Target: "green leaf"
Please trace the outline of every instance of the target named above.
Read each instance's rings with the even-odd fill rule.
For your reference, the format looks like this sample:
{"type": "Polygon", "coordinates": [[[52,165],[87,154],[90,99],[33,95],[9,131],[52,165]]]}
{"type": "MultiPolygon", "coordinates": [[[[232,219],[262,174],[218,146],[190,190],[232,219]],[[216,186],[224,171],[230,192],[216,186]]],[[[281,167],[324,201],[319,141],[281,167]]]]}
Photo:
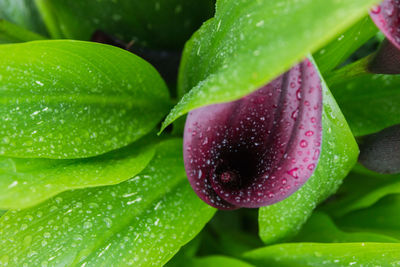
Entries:
{"type": "Polygon", "coordinates": [[[323,88],[324,92],[323,99],[324,104],[322,122],[323,133],[322,142],[322,148],[318,165],[314,173],[305,184],[296,192],[288,198],[280,202],[270,206],[263,207],[259,209],[259,234],[264,243],[269,244],[286,240],[294,236],[309,217],[316,206],[336,191],[344,178],[356,162],[358,154],[358,148],[353,136],[350,131],[346,122],[329,90],[323,81],[323,88]]]}
{"type": "Polygon", "coordinates": [[[199,250],[199,255],[220,254],[235,257],[247,251],[254,249],[263,245],[257,234],[257,216],[258,214],[257,209],[240,209],[235,211],[218,211],[202,233],[202,241],[199,250]]]}
{"type": "Polygon", "coordinates": [[[331,71],[341,63],[342,63],[354,52],[366,42],[370,39],[375,36],[378,30],[374,23],[371,19],[369,15],[367,15],[359,21],[346,31],[342,33],[335,39],[326,46],[322,48],[314,54],[314,58],[316,62],[317,62],[321,72],[324,74],[331,71]]]}
{"type": "Polygon", "coordinates": [[[37,41],[26,43],[0,46],[0,113],[5,115],[0,117],[0,155],[11,157],[34,158],[40,157],[59,159],[88,157],[98,155],[124,146],[140,138],[153,129],[165,114],[169,107],[168,89],[157,71],[148,63],[131,53],[115,47],[94,43],[74,41],[37,41]]]}
{"type": "Polygon", "coordinates": [[[45,39],[45,37],[29,31],[25,29],[7,21],[3,19],[0,19],[0,44],[5,43],[14,43],[32,41],[37,40],[41,40],[45,39]]]}
{"type": "Polygon", "coordinates": [[[357,77],[350,77],[351,79],[336,80],[331,86],[332,91],[355,136],[367,135],[376,132],[393,125],[400,123],[400,90],[398,90],[400,85],[400,75],[363,74],[357,77]]]}
{"type": "Polygon", "coordinates": [[[209,256],[200,258],[187,258],[183,259],[179,262],[168,263],[167,267],[175,267],[173,266],[179,267],[183,266],[200,267],[219,267],[223,266],[236,267],[254,267],[254,265],[249,264],[243,261],[237,259],[224,256],[214,255],[213,256],[209,256]]]}
{"type": "Polygon", "coordinates": [[[351,212],[340,218],[336,219],[336,223],[342,228],[351,231],[367,231],[391,237],[398,240],[400,239],[400,216],[399,212],[400,208],[400,194],[396,194],[394,195],[389,195],[381,199],[373,205],[369,207],[351,212]]]}
{"type": "Polygon", "coordinates": [[[334,217],[339,217],[355,210],[369,207],[385,196],[391,194],[400,193],[400,175],[392,175],[378,174],[368,170],[363,167],[358,165],[345,180],[345,181],[335,196],[334,200],[328,202],[321,208],[334,217]]]}
{"type": "Polygon", "coordinates": [[[0,158],[0,209],[20,209],[33,206],[61,192],[73,189],[116,184],[131,178],[141,172],[147,165],[154,156],[156,143],[152,140],[146,139],[142,139],[129,146],[105,154],[100,156],[83,159],[65,160],[41,159],[32,159],[0,158]]]}
{"type": "Polygon", "coordinates": [[[47,35],[46,28],[33,0],[0,0],[0,19],[5,19],[22,27],[26,29],[43,35],[47,35]]]}
{"type": "Polygon", "coordinates": [[[94,32],[100,29],[127,42],[133,41],[142,46],[149,46],[163,48],[181,48],[184,43],[197,28],[208,18],[213,15],[215,0],[204,0],[200,1],[196,0],[132,0],[122,0],[116,1],[112,0],[92,1],[46,0],[35,0],[45,20],[47,26],[53,38],[65,38],[72,39],[89,40],[94,32]]]}
{"type": "Polygon", "coordinates": [[[329,0],[321,1],[305,0],[301,1],[291,0],[272,1],[268,0],[240,0],[236,1],[220,0],[217,4],[216,16],[206,23],[197,31],[186,45],[183,55],[179,77],[179,88],[181,96],[190,90],[173,109],[163,123],[163,129],[179,117],[193,109],[211,104],[235,100],[258,89],[302,59],[310,52],[314,52],[365,15],[372,4],[379,1],[373,0],[329,0]]]}
{"type": "Polygon", "coordinates": [[[257,266],[286,266],[288,267],[323,266],[396,266],[399,264],[400,244],[392,243],[334,243],[330,244],[318,243],[296,243],[294,244],[286,244],[276,245],[258,249],[245,254],[244,258],[257,266]]]}
{"type": "Polygon", "coordinates": [[[201,201],[195,194],[187,181],[182,158],[182,138],[163,142],[157,149],[156,155],[149,165],[137,176],[118,185],[65,192],[50,200],[36,207],[19,211],[10,211],[0,218],[0,264],[5,264],[21,266],[25,264],[35,266],[45,265],[88,266],[122,266],[130,264],[136,266],[162,265],[170,259],[181,247],[195,236],[216,211],[201,201]]]}
{"type": "MultiPolygon", "coordinates": [[[[345,231],[337,226],[333,220],[326,214],[321,212],[314,212],[313,214],[307,222],[303,227],[297,236],[291,241],[298,242],[321,242],[325,243],[350,242],[385,242],[389,243],[394,242],[400,242],[400,239],[392,237],[394,235],[385,235],[381,233],[376,233],[376,231],[369,228],[358,227],[356,231],[353,227],[351,230],[345,231]]],[[[371,218],[376,216],[370,213],[371,218]]],[[[355,225],[358,226],[356,222],[355,225]]]]}

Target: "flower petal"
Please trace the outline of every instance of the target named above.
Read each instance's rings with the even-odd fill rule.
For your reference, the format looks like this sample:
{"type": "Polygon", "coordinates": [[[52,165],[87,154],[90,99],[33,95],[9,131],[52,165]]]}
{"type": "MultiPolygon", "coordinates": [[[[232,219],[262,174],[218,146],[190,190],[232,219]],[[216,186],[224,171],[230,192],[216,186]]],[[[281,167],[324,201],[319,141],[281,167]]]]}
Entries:
{"type": "Polygon", "coordinates": [[[400,49],[400,0],[384,0],[381,4],[376,6],[372,8],[370,12],[370,16],[377,26],[384,34],[396,47],[400,49]]]}
{"type": "Polygon", "coordinates": [[[191,111],[188,115],[184,135],[184,154],[185,168],[191,185],[200,198],[210,205],[222,209],[232,209],[242,207],[259,207],[275,203],[287,197],[300,188],[312,174],[318,162],[321,143],[322,129],[321,125],[322,109],[322,90],[318,73],[315,68],[309,60],[305,60],[267,85],[253,93],[236,101],[208,106],[191,111]]]}

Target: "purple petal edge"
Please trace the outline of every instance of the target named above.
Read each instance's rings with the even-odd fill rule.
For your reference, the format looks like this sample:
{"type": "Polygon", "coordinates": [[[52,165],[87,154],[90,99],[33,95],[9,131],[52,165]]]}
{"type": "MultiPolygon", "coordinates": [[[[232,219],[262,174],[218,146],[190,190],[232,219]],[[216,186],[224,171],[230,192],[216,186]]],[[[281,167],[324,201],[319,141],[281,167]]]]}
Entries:
{"type": "Polygon", "coordinates": [[[236,101],[208,106],[191,111],[188,115],[184,132],[184,160],[186,172],[191,186],[199,197],[211,206],[221,209],[234,209],[242,207],[255,208],[273,204],[286,198],[299,189],[313,173],[317,165],[321,148],[322,130],[322,91],[320,79],[317,71],[311,62],[307,59],[262,88],[236,101]]]}
{"type": "Polygon", "coordinates": [[[384,0],[381,4],[376,6],[372,8],[370,12],[370,16],[377,26],[384,34],[393,45],[400,49],[400,0],[384,0]]]}

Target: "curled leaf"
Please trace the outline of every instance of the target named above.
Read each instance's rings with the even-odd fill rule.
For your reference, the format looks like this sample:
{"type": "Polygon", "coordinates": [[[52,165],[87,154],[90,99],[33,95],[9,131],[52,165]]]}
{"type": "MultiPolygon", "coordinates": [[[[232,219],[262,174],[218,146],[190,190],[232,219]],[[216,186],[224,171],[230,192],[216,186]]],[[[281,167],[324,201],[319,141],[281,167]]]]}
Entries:
{"type": "Polygon", "coordinates": [[[312,174],[318,162],[320,150],[322,133],[321,121],[322,111],[322,91],[319,76],[314,66],[309,60],[305,60],[257,91],[236,101],[203,107],[190,112],[187,119],[184,134],[184,159],[187,175],[193,188],[200,198],[212,206],[222,209],[233,209],[241,207],[253,208],[273,204],[286,198],[300,188],[312,174]]]}

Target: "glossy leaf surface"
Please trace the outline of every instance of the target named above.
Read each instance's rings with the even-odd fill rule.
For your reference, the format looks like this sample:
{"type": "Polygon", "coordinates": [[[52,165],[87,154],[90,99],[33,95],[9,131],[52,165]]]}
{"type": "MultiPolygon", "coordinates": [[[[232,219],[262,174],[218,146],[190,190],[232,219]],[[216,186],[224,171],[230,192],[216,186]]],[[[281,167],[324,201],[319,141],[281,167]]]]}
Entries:
{"type": "Polygon", "coordinates": [[[145,135],[160,121],[169,107],[168,91],[164,82],[152,66],[140,58],[122,49],[100,44],[75,41],[38,41],[21,44],[0,46],[0,113],[5,115],[0,117],[0,156],[33,158],[40,157],[61,159],[95,156],[126,145],[145,135]]]}
{"type": "Polygon", "coordinates": [[[400,238],[400,217],[398,211],[400,207],[400,194],[392,194],[384,197],[374,204],[367,208],[356,210],[336,219],[337,224],[342,228],[352,231],[359,231],[366,230],[378,234],[387,236],[399,240],[400,238]]]}
{"type": "Polygon", "coordinates": [[[66,192],[36,207],[19,211],[10,211],[0,218],[0,264],[19,265],[80,265],[91,266],[108,265],[132,265],[137,266],[162,265],[170,259],[181,247],[195,236],[216,211],[199,200],[186,180],[182,159],[182,139],[177,139],[164,142],[157,149],[155,158],[138,176],[118,185],[66,192]]]}
{"type": "Polygon", "coordinates": [[[45,37],[29,31],[25,29],[10,22],[0,18],[0,44],[5,43],[14,43],[32,41],[37,40],[41,40],[45,39],[45,37]]]}
{"type": "Polygon", "coordinates": [[[349,175],[346,179],[335,197],[335,199],[324,204],[323,210],[335,217],[340,217],[352,211],[369,207],[374,204],[379,200],[387,195],[400,193],[400,175],[390,175],[378,174],[368,170],[358,165],[349,175]]]}
{"type": "Polygon", "coordinates": [[[289,244],[276,245],[259,249],[245,254],[244,258],[257,266],[285,266],[289,267],[321,266],[350,266],[354,265],[363,266],[396,266],[399,262],[400,244],[392,243],[334,243],[330,244],[318,243],[297,243],[289,244]]]}
{"type": "Polygon", "coordinates": [[[236,100],[260,88],[300,61],[310,52],[314,52],[339,33],[343,31],[366,14],[368,9],[377,0],[357,0],[351,1],[343,0],[311,1],[313,0],[297,1],[293,0],[275,1],[266,0],[256,1],[249,0],[233,1],[222,0],[217,2],[216,16],[201,27],[186,45],[183,56],[179,79],[179,88],[181,96],[190,90],[175,107],[164,122],[165,127],[179,117],[193,109],[212,104],[236,100]]]}
{"type": "MultiPolygon", "coordinates": [[[[386,235],[382,233],[378,233],[370,228],[364,228],[360,225],[357,225],[358,219],[353,225],[359,226],[357,228],[353,227],[351,228],[344,226],[346,231],[338,227],[332,219],[327,214],[320,212],[314,212],[313,214],[298,234],[292,241],[299,242],[312,242],[335,243],[358,242],[378,242],[389,243],[393,242],[396,243],[400,242],[400,239],[392,236],[392,234],[386,235]]],[[[386,216],[391,216],[390,214],[386,214],[386,216]]],[[[375,215],[369,214],[373,217],[375,215]]]]}
{"type": "Polygon", "coordinates": [[[105,154],[100,156],[83,159],[64,160],[44,159],[29,159],[7,158],[0,158],[0,209],[20,209],[33,206],[61,192],[73,189],[115,184],[122,182],[136,175],[145,168],[154,155],[156,145],[154,140],[144,140],[142,139],[129,146],[105,154]]]}
{"type": "Polygon", "coordinates": [[[273,205],[261,208],[259,212],[259,230],[261,239],[268,244],[289,239],[295,235],[311,214],[315,207],[329,196],[335,193],[344,178],[356,162],[358,154],[358,148],[345,120],[332,96],[323,83],[324,93],[324,105],[322,121],[323,125],[322,146],[319,163],[314,173],[309,179],[305,185],[287,199],[273,205]]]}
{"type": "Polygon", "coordinates": [[[323,47],[314,54],[314,58],[318,65],[320,70],[323,75],[331,71],[346,60],[347,58],[367,41],[373,37],[378,31],[378,30],[371,18],[367,15],[352,26],[344,32],[339,34],[336,38],[327,45],[323,47]]]}
{"type": "Polygon", "coordinates": [[[0,0],[0,19],[5,19],[17,25],[26,29],[43,35],[47,35],[46,28],[42,19],[38,11],[34,0],[0,0]]]}
{"type": "Polygon", "coordinates": [[[102,30],[127,42],[134,41],[141,46],[147,46],[163,48],[181,48],[185,42],[190,36],[201,24],[204,21],[213,15],[215,0],[122,0],[116,1],[112,0],[92,1],[46,0],[36,0],[42,14],[45,18],[46,24],[53,38],[64,38],[84,40],[89,40],[96,30],[102,30]]]}
{"type": "Polygon", "coordinates": [[[348,122],[351,129],[355,136],[360,136],[373,133],[396,124],[400,124],[400,75],[365,74],[357,77],[352,77],[351,79],[337,80],[331,87],[332,92],[348,122]]]}

